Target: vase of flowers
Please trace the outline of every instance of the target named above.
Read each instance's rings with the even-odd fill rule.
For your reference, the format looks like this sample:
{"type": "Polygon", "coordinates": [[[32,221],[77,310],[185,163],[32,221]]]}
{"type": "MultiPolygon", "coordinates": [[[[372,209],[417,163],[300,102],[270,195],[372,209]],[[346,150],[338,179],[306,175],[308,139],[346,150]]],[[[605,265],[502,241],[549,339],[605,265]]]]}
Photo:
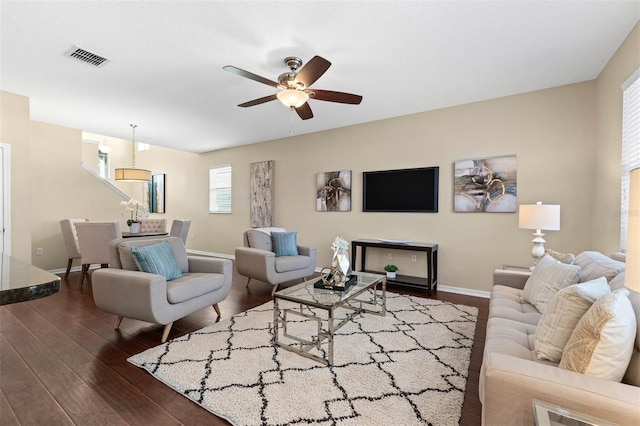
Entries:
{"type": "Polygon", "coordinates": [[[350,264],[348,253],[348,249],[349,243],[338,235],[331,246],[334,252],[332,260],[332,270],[336,271],[340,276],[340,281],[343,282],[347,281],[349,272],[350,264]]]}
{"type": "Polygon", "coordinates": [[[122,214],[124,216],[128,216],[127,223],[130,229],[130,233],[138,233],[140,229],[140,219],[148,216],[149,212],[147,206],[138,201],[134,199],[129,200],[120,202],[123,209],[122,214]]]}

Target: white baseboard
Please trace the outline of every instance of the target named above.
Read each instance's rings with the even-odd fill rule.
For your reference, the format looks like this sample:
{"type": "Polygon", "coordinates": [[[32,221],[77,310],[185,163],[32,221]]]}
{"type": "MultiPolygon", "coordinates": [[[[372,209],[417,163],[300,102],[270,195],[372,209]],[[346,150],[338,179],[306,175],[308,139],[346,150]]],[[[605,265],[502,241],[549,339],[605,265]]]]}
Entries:
{"type": "Polygon", "coordinates": [[[441,291],[446,292],[459,294],[472,296],[484,298],[490,298],[490,292],[486,291],[477,290],[458,287],[449,286],[445,286],[438,284],[437,287],[437,291],[441,291]]]}

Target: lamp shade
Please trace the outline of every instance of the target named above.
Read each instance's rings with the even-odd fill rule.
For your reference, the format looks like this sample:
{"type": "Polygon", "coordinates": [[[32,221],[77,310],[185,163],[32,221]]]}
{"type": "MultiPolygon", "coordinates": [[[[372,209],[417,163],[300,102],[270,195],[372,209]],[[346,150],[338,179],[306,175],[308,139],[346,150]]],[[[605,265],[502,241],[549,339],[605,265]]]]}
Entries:
{"type": "Polygon", "coordinates": [[[115,181],[143,181],[150,182],[152,179],[152,175],[151,171],[143,169],[133,168],[115,168],[115,181]]]}
{"type": "Polygon", "coordinates": [[[537,204],[529,205],[519,205],[519,228],[524,229],[547,230],[560,230],[560,205],[541,204],[543,203],[537,201],[537,204]]]}
{"type": "Polygon", "coordinates": [[[277,97],[282,103],[288,107],[298,108],[304,104],[309,99],[309,95],[305,92],[301,90],[291,89],[287,89],[281,91],[277,93],[277,97]]]}
{"type": "Polygon", "coordinates": [[[628,231],[625,272],[625,287],[640,293],[640,167],[631,171],[630,174],[628,221],[628,231]]]}

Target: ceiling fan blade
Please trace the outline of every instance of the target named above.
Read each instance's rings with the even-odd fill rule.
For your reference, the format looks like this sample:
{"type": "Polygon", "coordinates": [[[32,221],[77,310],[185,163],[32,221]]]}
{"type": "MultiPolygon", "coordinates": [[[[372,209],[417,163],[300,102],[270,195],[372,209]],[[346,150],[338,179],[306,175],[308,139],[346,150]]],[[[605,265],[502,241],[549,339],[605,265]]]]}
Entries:
{"type": "Polygon", "coordinates": [[[223,69],[230,72],[241,76],[270,86],[278,88],[278,83],[250,72],[241,69],[231,65],[223,66],[223,69]]]}
{"type": "Polygon", "coordinates": [[[309,87],[324,74],[331,65],[331,62],[319,56],[314,56],[311,60],[307,62],[297,74],[295,80],[303,83],[305,87],[309,87]]]}
{"type": "Polygon", "coordinates": [[[267,96],[250,101],[237,105],[240,107],[249,107],[257,105],[271,101],[277,99],[277,98],[276,94],[272,94],[267,96]]]}
{"type": "Polygon", "coordinates": [[[299,107],[295,109],[297,113],[302,120],[306,120],[312,118],[313,118],[313,113],[307,101],[304,104],[299,107]]]}
{"type": "Polygon", "coordinates": [[[352,104],[359,104],[362,100],[362,96],[343,92],[331,91],[326,90],[306,89],[305,92],[309,94],[311,100],[312,99],[339,103],[352,104]]]}

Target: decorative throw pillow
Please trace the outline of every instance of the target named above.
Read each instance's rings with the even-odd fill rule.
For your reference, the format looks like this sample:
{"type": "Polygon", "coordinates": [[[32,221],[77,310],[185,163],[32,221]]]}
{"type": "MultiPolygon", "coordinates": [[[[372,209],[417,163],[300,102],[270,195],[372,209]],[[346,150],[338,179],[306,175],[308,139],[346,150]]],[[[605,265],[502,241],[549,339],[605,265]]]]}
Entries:
{"type": "Polygon", "coordinates": [[[595,302],[579,321],[563,351],[559,367],[587,375],[598,377],[613,381],[620,382],[628,367],[632,354],[636,333],[636,322],[635,313],[628,297],[629,291],[624,288],[603,296],[595,302]]]}
{"type": "Polygon", "coordinates": [[[538,359],[545,359],[556,363],[561,360],[563,350],[578,322],[597,299],[611,291],[605,277],[600,278],[584,283],[571,285],[558,291],[551,300],[539,321],[536,329],[534,346],[538,359]]]}
{"type": "Polygon", "coordinates": [[[139,270],[141,271],[163,276],[169,281],[183,276],[176,260],[170,243],[165,241],[161,243],[140,247],[131,247],[131,251],[139,270]]]}
{"type": "Polygon", "coordinates": [[[298,255],[297,242],[297,232],[295,231],[293,232],[271,232],[271,236],[273,247],[274,252],[276,257],[283,256],[294,256],[298,255]]]}
{"type": "Polygon", "coordinates": [[[544,253],[549,255],[555,259],[563,263],[570,264],[574,264],[575,260],[575,255],[571,253],[564,253],[560,252],[550,249],[546,249],[544,253]]]}
{"type": "Polygon", "coordinates": [[[564,264],[554,259],[549,255],[545,255],[537,263],[531,275],[525,284],[523,292],[523,299],[536,307],[540,313],[544,313],[546,307],[556,293],[561,289],[578,282],[580,267],[575,265],[564,264]]]}

